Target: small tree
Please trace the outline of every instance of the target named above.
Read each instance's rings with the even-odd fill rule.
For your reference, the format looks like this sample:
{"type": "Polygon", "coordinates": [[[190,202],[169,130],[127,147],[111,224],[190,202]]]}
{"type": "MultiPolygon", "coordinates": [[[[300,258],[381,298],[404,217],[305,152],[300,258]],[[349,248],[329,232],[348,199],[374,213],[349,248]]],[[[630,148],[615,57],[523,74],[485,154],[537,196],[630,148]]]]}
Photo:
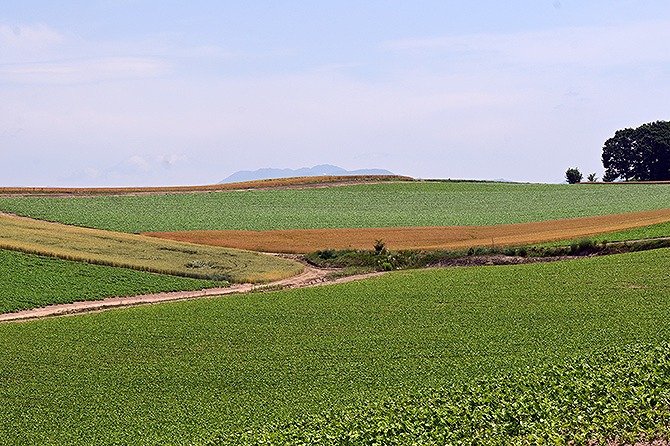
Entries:
{"type": "Polygon", "coordinates": [[[598,178],[596,175],[596,173],[592,173],[587,176],[587,181],[592,182],[597,182],[598,178]]]}
{"type": "Polygon", "coordinates": [[[566,179],[569,184],[573,184],[581,182],[583,177],[582,176],[581,172],[576,168],[570,168],[566,171],[565,175],[566,179]]]}
{"type": "Polygon", "coordinates": [[[373,246],[376,254],[381,254],[385,252],[386,248],[386,244],[381,239],[377,239],[374,244],[373,246]]]}

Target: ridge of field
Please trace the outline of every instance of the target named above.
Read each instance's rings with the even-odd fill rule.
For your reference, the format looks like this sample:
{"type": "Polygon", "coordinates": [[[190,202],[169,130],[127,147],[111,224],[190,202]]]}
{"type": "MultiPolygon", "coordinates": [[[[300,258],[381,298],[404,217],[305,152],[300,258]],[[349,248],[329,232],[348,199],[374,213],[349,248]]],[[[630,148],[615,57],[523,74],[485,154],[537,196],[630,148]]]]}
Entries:
{"type": "Polygon", "coordinates": [[[0,210],[47,220],[130,233],[193,230],[253,230],[438,226],[484,226],[553,220],[635,212],[670,208],[670,184],[641,184],[616,186],[461,182],[398,182],[319,188],[280,190],[276,189],[210,193],[59,198],[49,197],[28,197],[0,198],[0,210]]]}
{"type": "Polygon", "coordinates": [[[210,185],[188,186],[127,187],[96,187],[92,188],[46,187],[0,187],[0,195],[44,195],[48,196],[61,195],[117,195],[140,194],[189,193],[235,190],[293,187],[316,186],[327,184],[350,183],[360,183],[386,181],[414,181],[411,177],[396,175],[351,175],[347,176],[313,176],[255,180],[240,182],[210,185]]]}
{"type": "Polygon", "coordinates": [[[670,308],[668,276],[669,249],[540,264],[395,272],[372,279],[340,285],[165,304],[63,318],[0,325],[0,401],[0,444],[187,444],[268,424],[290,422],[306,415],[370,401],[384,401],[401,395],[497,376],[530,366],[560,364],[568,357],[639,343],[661,343],[670,335],[670,308]]]}
{"type": "Polygon", "coordinates": [[[220,282],[163,275],[125,269],[64,260],[55,258],[2,250],[0,248],[0,282],[2,286],[0,293],[0,314],[50,305],[89,300],[99,300],[104,298],[176,291],[195,290],[226,286],[227,282],[220,282]]]}
{"type": "Polygon", "coordinates": [[[243,282],[264,282],[281,279],[301,272],[303,268],[299,263],[289,260],[247,251],[161,240],[129,234],[57,224],[0,214],[0,249],[5,249],[97,264],[194,278],[243,282]]]}
{"type": "Polygon", "coordinates": [[[387,248],[398,250],[430,250],[461,249],[480,246],[519,246],[573,238],[583,238],[608,232],[652,225],[670,221],[670,208],[661,210],[578,218],[574,219],[492,226],[409,227],[401,228],[357,228],[284,230],[264,231],[194,231],[141,233],[145,235],[165,239],[265,252],[306,253],[329,249],[343,250],[347,249],[370,250],[377,240],[383,240],[387,248]]]}

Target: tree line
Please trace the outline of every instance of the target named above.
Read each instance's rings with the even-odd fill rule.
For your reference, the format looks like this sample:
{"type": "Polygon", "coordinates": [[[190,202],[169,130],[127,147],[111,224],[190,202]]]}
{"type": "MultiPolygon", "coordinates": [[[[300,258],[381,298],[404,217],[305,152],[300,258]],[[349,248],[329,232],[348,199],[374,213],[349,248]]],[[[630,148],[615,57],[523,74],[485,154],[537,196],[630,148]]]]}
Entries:
{"type": "MultiPolygon", "coordinates": [[[[605,169],[603,181],[610,182],[619,180],[628,181],[663,181],[670,180],[670,121],[657,121],[644,124],[636,128],[627,128],[616,131],[613,137],[604,142],[602,154],[602,162],[605,169]]],[[[577,168],[571,168],[566,171],[566,181],[571,184],[581,182],[582,176],[577,168]]],[[[590,174],[588,180],[595,181],[595,174],[590,174]]]]}

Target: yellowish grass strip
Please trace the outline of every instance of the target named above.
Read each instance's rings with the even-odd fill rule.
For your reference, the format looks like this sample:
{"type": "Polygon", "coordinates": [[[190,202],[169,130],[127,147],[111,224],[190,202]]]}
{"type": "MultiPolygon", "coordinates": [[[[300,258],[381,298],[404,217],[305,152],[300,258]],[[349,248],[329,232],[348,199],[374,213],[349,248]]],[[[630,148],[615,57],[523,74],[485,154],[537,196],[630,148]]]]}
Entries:
{"type": "Polygon", "coordinates": [[[282,279],[302,272],[303,268],[299,263],[280,258],[247,251],[164,240],[129,234],[57,224],[4,215],[0,215],[0,248],[56,257],[68,260],[83,261],[91,263],[189,277],[226,280],[237,282],[264,282],[282,279]]]}

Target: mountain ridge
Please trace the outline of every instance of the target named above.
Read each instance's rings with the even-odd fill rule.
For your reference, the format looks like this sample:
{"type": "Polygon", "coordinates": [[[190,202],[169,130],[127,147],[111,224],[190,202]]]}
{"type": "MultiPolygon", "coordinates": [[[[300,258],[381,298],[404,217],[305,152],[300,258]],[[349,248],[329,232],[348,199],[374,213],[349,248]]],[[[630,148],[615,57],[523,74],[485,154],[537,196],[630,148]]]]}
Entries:
{"type": "Polygon", "coordinates": [[[263,168],[252,171],[247,170],[237,171],[216,184],[221,184],[259,180],[279,178],[314,176],[342,176],[365,175],[394,175],[394,173],[384,169],[367,169],[347,170],[335,165],[326,164],[322,164],[311,167],[304,167],[296,169],[284,168],[263,168]]]}

